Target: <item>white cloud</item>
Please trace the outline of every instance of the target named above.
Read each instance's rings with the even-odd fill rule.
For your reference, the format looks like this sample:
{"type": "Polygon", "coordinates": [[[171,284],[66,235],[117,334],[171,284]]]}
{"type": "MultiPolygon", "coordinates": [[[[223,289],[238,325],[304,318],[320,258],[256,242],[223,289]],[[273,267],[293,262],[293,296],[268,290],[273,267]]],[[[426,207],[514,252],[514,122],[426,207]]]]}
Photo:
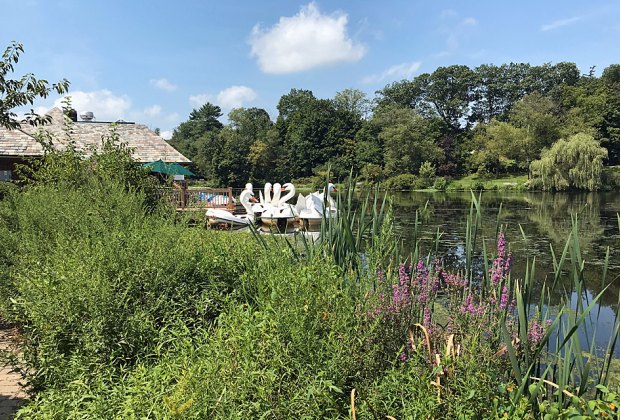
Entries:
{"type": "Polygon", "coordinates": [[[144,109],[144,114],[150,117],[155,117],[160,115],[162,110],[162,107],[158,105],[153,105],[150,107],[148,107],[144,109]]]}
{"type": "Polygon", "coordinates": [[[242,107],[244,103],[251,102],[256,99],[257,93],[252,89],[246,86],[232,86],[219,92],[217,96],[218,104],[223,108],[229,109],[242,107]]]}
{"type": "Polygon", "coordinates": [[[193,95],[189,97],[189,102],[193,107],[198,108],[207,103],[208,102],[214,102],[215,98],[211,95],[207,94],[200,94],[196,95],[193,95]]]}
{"type": "Polygon", "coordinates": [[[263,29],[257,24],[252,30],[249,42],[251,46],[251,55],[257,58],[261,70],[266,73],[277,74],[285,74],[303,71],[313,68],[343,62],[354,62],[359,60],[365,55],[366,49],[362,44],[355,43],[348,36],[346,28],[348,20],[347,15],[340,13],[329,15],[321,14],[316,4],[312,2],[301,8],[299,13],[291,17],[280,17],[279,22],[269,29],[263,29]]]}
{"type": "Polygon", "coordinates": [[[190,96],[189,101],[191,105],[197,108],[209,102],[219,105],[221,108],[228,109],[242,107],[244,103],[251,102],[257,98],[257,93],[252,89],[246,86],[239,86],[235,85],[227,88],[221,91],[216,95],[206,94],[199,94],[190,96]]]}
{"type": "Polygon", "coordinates": [[[171,139],[173,132],[170,130],[164,130],[166,131],[161,131],[160,134],[161,137],[167,140],[171,139]]]}
{"type": "Polygon", "coordinates": [[[165,78],[160,78],[162,79],[151,79],[150,81],[150,85],[158,89],[170,92],[177,90],[177,86],[172,83],[165,78]]]}
{"type": "MultiPolygon", "coordinates": [[[[89,110],[94,113],[96,120],[101,121],[114,121],[125,118],[131,107],[131,101],[127,95],[114,95],[110,90],[105,90],[91,91],[92,92],[76,91],[70,92],[71,102],[72,107],[78,111],[78,115],[89,110]]],[[[59,98],[54,102],[54,106],[60,108],[63,106],[62,102],[63,98],[59,98]]]]}
{"type": "Polygon", "coordinates": [[[421,62],[412,62],[408,63],[402,63],[391,67],[387,69],[381,73],[365,77],[361,82],[367,84],[381,82],[385,80],[406,79],[410,79],[421,66],[421,62]]]}
{"type": "Polygon", "coordinates": [[[570,17],[572,18],[560,19],[562,20],[557,20],[549,24],[542,25],[541,27],[541,31],[548,31],[558,29],[558,28],[572,24],[582,19],[581,17],[570,17]]]}

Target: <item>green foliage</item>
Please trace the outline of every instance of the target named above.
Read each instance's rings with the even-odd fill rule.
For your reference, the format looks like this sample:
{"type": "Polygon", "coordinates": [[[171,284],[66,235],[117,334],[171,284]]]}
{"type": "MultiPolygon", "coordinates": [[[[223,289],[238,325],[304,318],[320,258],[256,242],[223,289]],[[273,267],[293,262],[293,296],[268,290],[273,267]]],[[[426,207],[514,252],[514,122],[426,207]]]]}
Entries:
{"type": "Polygon", "coordinates": [[[534,186],[538,181],[544,190],[554,190],[559,191],[573,188],[592,191],[598,190],[601,186],[601,178],[603,170],[603,161],[607,156],[607,151],[595,140],[589,135],[581,133],[573,136],[566,140],[560,140],[554,144],[550,150],[543,152],[541,159],[532,163],[532,174],[534,178],[534,186]]]}
{"type": "Polygon", "coordinates": [[[384,144],[385,156],[385,176],[393,176],[401,174],[414,173],[418,172],[422,163],[426,161],[433,162],[441,157],[443,151],[434,143],[438,133],[433,122],[425,119],[413,110],[401,108],[387,107],[374,116],[375,121],[381,128],[379,135],[384,144]]]}
{"type": "Polygon", "coordinates": [[[360,174],[360,178],[370,183],[376,183],[381,181],[383,177],[383,170],[380,165],[372,164],[368,164],[361,168],[360,174]]]}
{"type": "Polygon", "coordinates": [[[470,168],[477,171],[480,176],[492,173],[501,173],[512,172],[518,169],[522,170],[527,167],[528,162],[536,158],[538,154],[527,131],[507,123],[494,120],[489,124],[478,129],[472,140],[472,151],[468,160],[470,168]]]}
{"type": "MultiPolygon", "coordinates": [[[[52,93],[64,94],[68,91],[69,83],[66,79],[51,85],[44,79],[37,79],[34,75],[30,73],[16,79],[10,78],[18,61],[20,56],[24,51],[23,45],[14,41],[4,51],[0,60],[0,127],[11,129],[15,129],[20,127],[20,123],[16,120],[17,116],[13,110],[19,107],[33,105],[35,99],[40,98],[45,98],[52,93]]],[[[49,117],[39,116],[32,109],[26,116],[29,123],[36,125],[44,124],[49,121],[49,117]]]]}
{"type": "Polygon", "coordinates": [[[432,163],[427,161],[422,164],[419,171],[419,175],[420,183],[423,188],[427,188],[434,184],[436,173],[436,168],[432,163]]]}
{"type": "Polygon", "coordinates": [[[419,180],[418,177],[412,174],[402,174],[386,179],[382,184],[383,187],[388,190],[399,191],[407,191],[412,190],[417,188],[419,184],[419,180]]]}
{"type": "Polygon", "coordinates": [[[448,180],[444,177],[437,177],[434,182],[432,186],[435,189],[441,191],[445,191],[447,188],[448,184],[448,180]]]}

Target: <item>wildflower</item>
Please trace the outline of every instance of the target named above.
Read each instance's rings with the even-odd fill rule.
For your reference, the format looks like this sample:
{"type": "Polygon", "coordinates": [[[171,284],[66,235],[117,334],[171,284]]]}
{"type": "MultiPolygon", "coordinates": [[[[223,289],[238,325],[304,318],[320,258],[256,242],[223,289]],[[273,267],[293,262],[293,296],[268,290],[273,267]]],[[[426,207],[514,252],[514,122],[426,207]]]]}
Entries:
{"type": "Polygon", "coordinates": [[[497,253],[498,257],[502,257],[503,258],[505,254],[505,237],[503,232],[499,232],[497,242],[497,253]]]}
{"type": "Polygon", "coordinates": [[[512,392],[514,389],[515,388],[511,385],[508,385],[506,388],[506,389],[508,392],[512,392]]]}
{"type": "Polygon", "coordinates": [[[541,342],[545,335],[545,329],[544,325],[540,323],[535,319],[531,324],[530,328],[528,332],[528,340],[530,343],[535,345],[541,342]]]}
{"type": "Polygon", "coordinates": [[[504,309],[507,307],[509,299],[508,290],[506,286],[504,285],[502,289],[502,292],[500,298],[500,309],[504,309]]]}
{"type": "Polygon", "coordinates": [[[616,407],[614,403],[613,402],[609,404],[610,411],[611,410],[615,410],[616,407]]]}
{"type": "Polygon", "coordinates": [[[426,327],[430,327],[431,323],[431,313],[429,307],[425,307],[424,309],[423,316],[423,325],[426,327]]]}
{"type": "Polygon", "coordinates": [[[401,352],[398,358],[403,363],[407,362],[408,358],[406,352],[404,351],[402,352],[401,352]]]}

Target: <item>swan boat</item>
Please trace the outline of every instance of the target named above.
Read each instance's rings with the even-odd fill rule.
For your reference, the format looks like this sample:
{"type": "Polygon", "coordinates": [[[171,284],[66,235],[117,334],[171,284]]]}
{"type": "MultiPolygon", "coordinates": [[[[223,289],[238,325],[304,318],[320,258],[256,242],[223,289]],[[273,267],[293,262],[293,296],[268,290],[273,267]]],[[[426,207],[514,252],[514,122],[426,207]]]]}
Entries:
{"type": "Polygon", "coordinates": [[[287,203],[295,194],[295,188],[293,184],[287,183],[282,186],[278,183],[273,185],[273,194],[268,205],[267,203],[264,210],[261,215],[261,219],[263,226],[268,227],[276,226],[280,232],[293,225],[296,216],[292,205],[287,203]],[[282,191],[288,191],[285,196],[280,198],[282,191]]]}
{"type": "Polygon", "coordinates": [[[337,216],[337,209],[335,200],[330,195],[331,192],[336,192],[335,184],[329,183],[327,189],[327,193],[318,191],[312,193],[305,197],[301,194],[299,195],[295,209],[302,227],[306,229],[311,228],[315,228],[320,225],[323,219],[332,218],[337,216]],[[327,199],[327,203],[325,203],[325,198],[327,199]]]}
{"type": "Polygon", "coordinates": [[[254,223],[255,217],[250,202],[254,197],[252,190],[245,189],[240,196],[240,202],[245,209],[247,214],[234,214],[226,210],[220,209],[208,209],[206,215],[209,225],[214,226],[226,226],[234,229],[248,226],[254,223]]]}

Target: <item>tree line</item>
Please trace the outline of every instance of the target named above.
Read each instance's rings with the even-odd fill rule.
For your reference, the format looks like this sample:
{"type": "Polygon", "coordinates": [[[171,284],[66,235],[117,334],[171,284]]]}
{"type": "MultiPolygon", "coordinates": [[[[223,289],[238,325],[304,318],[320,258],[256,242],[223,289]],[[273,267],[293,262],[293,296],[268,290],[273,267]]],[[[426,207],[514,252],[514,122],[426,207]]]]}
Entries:
{"type": "Polygon", "coordinates": [[[240,108],[231,110],[225,125],[218,120],[223,115],[219,106],[209,103],[191,112],[189,118],[175,129],[170,143],[194,162],[199,175],[215,185],[241,186],[248,181],[259,183],[275,179],[298,180],[322,173],[329,167],[335,179],[346,176],[351,172],[373,182],[408,174],[417,176],[430,170],[440,176],[452,177],[470,173],[493,175],[528,172],[532,164],[540,172],[540,158],[548,158],[542,167],[548,168],[554,144],[576,138],[577,149],[586,140],[595,142],[605,153],[594,153],[607,165],[620,165],[620,64],[613,64],[604,69],[599,78],[592,67],[588,74],[582,74],[574,63],[562,62],[537,66],[523,63],[497,65],[487,64],[472,68],[462,65],[439,67],[433,72],[389,84],[370,98],[361,90],[345,89],[329,99],[316,98],[311,90],[293,89],[279,99],[275,123],[263,108],[240,108]]]}

